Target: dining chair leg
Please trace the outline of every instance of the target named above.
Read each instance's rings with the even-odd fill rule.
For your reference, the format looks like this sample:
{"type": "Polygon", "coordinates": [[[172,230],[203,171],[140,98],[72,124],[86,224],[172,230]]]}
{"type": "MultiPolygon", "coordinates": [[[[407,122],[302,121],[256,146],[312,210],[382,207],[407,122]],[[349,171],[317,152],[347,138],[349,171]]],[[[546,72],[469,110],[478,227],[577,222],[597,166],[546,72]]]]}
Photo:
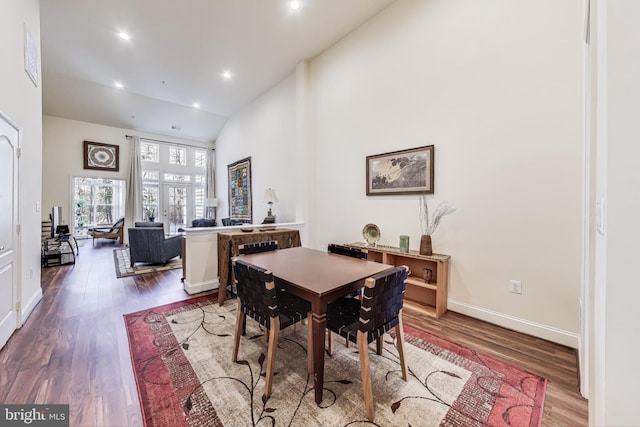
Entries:
{"type": "Polygon", "coordinates": [[[277,347],[278,340],[278,336],[280,331],[279,318],[271,318],[270,322],[269,339],[267,359],[267,363],[266,380],[264,392],[264,398],[268,399],[271,395],[273,376],[275,364],[275,358],[277,347]]]}
{"type": "Polygon", "coordinates": [[[333,341],[332,337],[333,335],[331,331],[329,330],[327,330],[327,352],[330,357],[332,354],[333,341]]]}
{"type": "Polygon", "coordinates": [[[242,332],[245,322],[245,314],[241,310],[241,303],[238,298],[237,307],[237,313],[235,330],[234,337],[234,341],[232,355],[232,362],[236,363],[237,359],[240,336],[242,332]]]}
{"type": "Polygon", "coordinates": [[[312,319],[312,315],[310,311],[307,316],[308,338],[308,372],[313,375],[313,340],[312,319]]]}
{"type": "Polygon", "coordinates": [[[405,349],[405,344],[403,328],[402,314],[400,310],[399,316],[398,314],[399,321],[398,325],[396,325],[395,329],[397,345],[400,361],[402,372],[402,379],[407,382],[407,367],[405,357],[406,356],[405,349]]]}
{"type": "Polygon", "coordinates": [[[357,342],[360,360],[363,389],[366,413],[368,420],[373,422],[374,418],[374,409],[371,380],[367,336],[367,332],[358,331],[357,342]]]}
{"type": "Polygon", "coordinates": [[[376,351],[377,355],[382,355],[383,349],[383,337],[381,336],[376,339],[376,351]]]}

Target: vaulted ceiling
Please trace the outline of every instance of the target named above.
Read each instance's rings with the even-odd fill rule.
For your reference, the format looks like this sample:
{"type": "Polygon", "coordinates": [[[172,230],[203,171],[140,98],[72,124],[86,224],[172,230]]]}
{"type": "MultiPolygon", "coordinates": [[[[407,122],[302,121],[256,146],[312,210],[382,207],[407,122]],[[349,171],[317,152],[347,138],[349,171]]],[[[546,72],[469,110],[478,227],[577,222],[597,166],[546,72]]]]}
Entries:
{"type": "Polygon", "coordinates": [[[44,114],[118,127],[203,141],[214,141],[227,118],[293,72],[297,63],[314,57],[386,7],[395,0],[298,0],[299,9],[292,9],[288,0],[41,0],[41,40],[44,114]],[[129,40],[121,38],[120,33],[128,34],[129,40]],[[228,71],[230,78],[222,76],[228,71]]]}

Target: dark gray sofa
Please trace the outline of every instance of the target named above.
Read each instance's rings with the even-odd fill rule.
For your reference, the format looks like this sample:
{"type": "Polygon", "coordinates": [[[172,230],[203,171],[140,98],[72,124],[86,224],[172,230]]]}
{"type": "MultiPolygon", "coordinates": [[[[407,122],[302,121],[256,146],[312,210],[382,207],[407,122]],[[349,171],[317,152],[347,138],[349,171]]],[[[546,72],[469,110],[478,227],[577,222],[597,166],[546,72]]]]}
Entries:
{"type": "Polygon", "coordinates": [[[182,256],[182,236],[178,235],[177,236],[165,237],[164,230],[162,223],[156,223],[160,226],[150,225],[146,225],[154,223],[144,223],[137,227],[128,229],[130,255],[131,267],[137,262],[142,262],[156,264],[160,263],[165,264],[173,258],[177,256],[182,256]]]}

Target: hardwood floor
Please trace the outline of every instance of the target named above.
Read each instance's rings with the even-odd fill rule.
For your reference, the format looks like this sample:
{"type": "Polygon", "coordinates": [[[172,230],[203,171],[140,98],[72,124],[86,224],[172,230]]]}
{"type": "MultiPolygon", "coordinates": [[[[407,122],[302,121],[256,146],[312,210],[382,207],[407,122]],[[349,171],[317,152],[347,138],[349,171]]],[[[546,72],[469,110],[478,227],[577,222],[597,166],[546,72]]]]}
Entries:
{"type": "MultiPolygon", "coordinates": [[[[0,353],[0,403],[70,403],[70,426],[143,426],[137,392],[130,361],[128,342],[122,315],[128,313],[189,298],[180,281],[182,270],[173,270],[118,279],[115,274],[112,250],[119,246],[107,241],[98,242],[94,249],[87,240],[75,265],[42,269],[43,299],[33,312],[23,328],[15,332],[0,353]]],[[[406,313],[404,317],[405,324],[416,326],[446,339],[472,348],[545,377],[549,379],[542,425],[547,426],[587,426],[588,402],[579,396],[576,352],[568,348],[502,328],[449,311],[440,320],[419,318],[406,313]]]]}

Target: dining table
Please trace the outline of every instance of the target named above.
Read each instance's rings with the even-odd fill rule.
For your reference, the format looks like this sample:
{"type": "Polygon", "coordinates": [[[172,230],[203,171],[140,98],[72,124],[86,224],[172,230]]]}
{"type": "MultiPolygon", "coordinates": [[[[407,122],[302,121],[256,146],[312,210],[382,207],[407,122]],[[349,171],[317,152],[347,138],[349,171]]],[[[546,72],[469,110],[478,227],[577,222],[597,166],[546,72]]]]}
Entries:
{"type": "Polygon", "coordinates": [[[241,256],[244,261],[268,270],[273,274],[275,284],[289,292],[311,302],[312,310],[312,336],[308,338],[308,351],[312,351],[315,401],[319,405],[323,398],[326,324],[328,303],[338,298],[343,297],[363,287],[365,279],[394,267],[391,265],[359,259],[304,247],[294,247],[280,250],[241,256]]]}

